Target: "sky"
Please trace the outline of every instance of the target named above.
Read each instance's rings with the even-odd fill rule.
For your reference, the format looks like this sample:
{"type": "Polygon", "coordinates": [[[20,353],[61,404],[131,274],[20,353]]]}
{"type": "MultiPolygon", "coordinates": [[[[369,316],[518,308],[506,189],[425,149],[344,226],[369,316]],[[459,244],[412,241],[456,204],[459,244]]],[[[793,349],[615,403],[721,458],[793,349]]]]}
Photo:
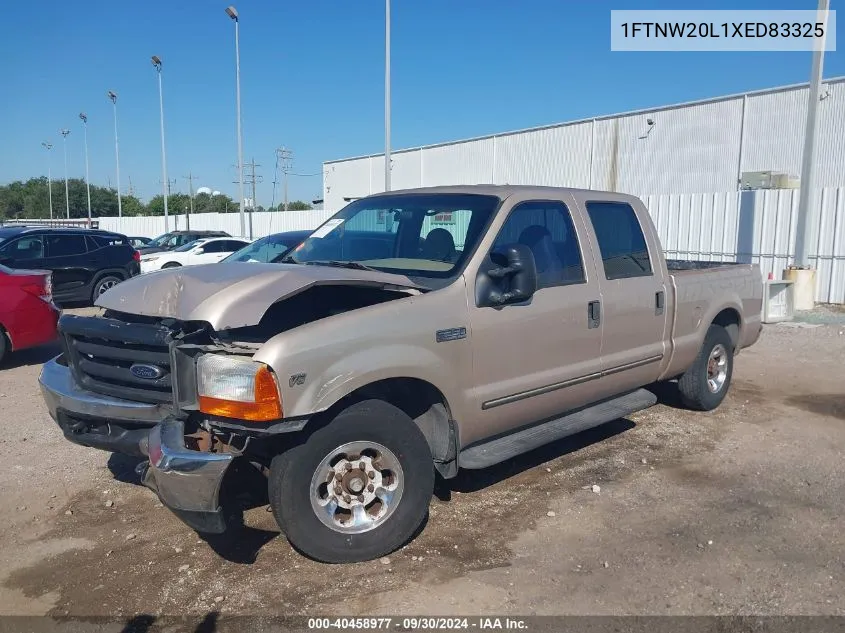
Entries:
{"type": "MultiPolygon", "coordinates": [[[[225,13],[226,1],[34,0],[5,3],[0,31],[0,54],[5,62],[0,107],[0,184],[46,174],[49,162],[54,179],[64,177],[61,128],[68,128],[67,157],[70,177],[85,177],[83,129],[78,112],[87,113],[91,183],[115,186],[114,121],[107,90],[118,92],[121,189],[125,193],[130,182],[143,201],[162,191],[158,81],[149,56],[162,58],[167,168],[173,191],[188,191],[188,174],[194,174],[194,186],[209,186],[237,198],[234,24],[225,13]],[[49,154],[40,146],[43,140],[56,145],[49,154]]],[[[610,51],[610,9],[815,9],[818,0],[659,0],[392,0],[392,148],[398,149],[606,114],[808,81],[812,53],[635,53],[610,51]]],[[[259,163],[258,203],[268,207],[273,201],[275,149],[284,146],[294,153],[289,186],[290,200],[321,198],[323,161],[384,151],[384,0],[236,0],[240,21],[241,90],[245,161],[259,163]]],[[[839,28],[839,50],[825,55],[825,77],[845,76],[845,41],[839,28]]],[[[831,9],[845,9],[845,0],[831,0],[831,9]]],[[[274,202],[282,200],[280,179],[274,202]]]]}

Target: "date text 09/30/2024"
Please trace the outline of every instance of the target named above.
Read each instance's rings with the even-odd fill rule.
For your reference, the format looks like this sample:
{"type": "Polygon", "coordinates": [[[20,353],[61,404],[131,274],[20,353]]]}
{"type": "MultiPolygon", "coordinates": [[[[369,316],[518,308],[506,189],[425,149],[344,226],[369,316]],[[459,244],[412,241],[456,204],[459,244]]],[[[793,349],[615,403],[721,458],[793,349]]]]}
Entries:
{"type": "Polygon", "coordinates": [[[528,626],[525,620],[519,618],[499,617],[476,617],[472,618],[452,617],[405,617],[401,618],[379,617],[355,617],[347,618],[309,618],[307,624],[308,630],[388,630],[409,631],[432,630],[527,630],[528,626]]]}

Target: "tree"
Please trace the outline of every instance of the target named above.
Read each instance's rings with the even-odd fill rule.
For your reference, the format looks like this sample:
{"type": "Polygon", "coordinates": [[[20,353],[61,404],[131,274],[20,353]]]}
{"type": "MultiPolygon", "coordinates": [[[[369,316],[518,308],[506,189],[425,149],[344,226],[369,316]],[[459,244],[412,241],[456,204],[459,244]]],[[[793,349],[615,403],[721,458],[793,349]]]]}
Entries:
{"type": "MultiPolygon", "coordinates": [[[[296,200],[288,203],[288,210],[291,211],[307,210],[311,210],[314,208],[308,203],[300,200],[296,200]]],[[[284,203],[280,203],[278,206],[272,207],[268,210],[273,211],[285,211],[284,203]]]]}

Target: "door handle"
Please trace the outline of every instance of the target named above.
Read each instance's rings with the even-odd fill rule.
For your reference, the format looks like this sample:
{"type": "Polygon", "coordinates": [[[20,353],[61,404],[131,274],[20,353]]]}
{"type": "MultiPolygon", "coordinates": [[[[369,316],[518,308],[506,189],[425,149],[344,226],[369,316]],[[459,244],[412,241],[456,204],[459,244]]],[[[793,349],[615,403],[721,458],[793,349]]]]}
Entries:
{"type": "Polygon", "coordinates": [[[655,315],[661,315],[664,313],[665,301],[665,295],[664,291],[658,291],[655,295],[655,315]]]}
{"type": "Polygon", "coordinates": [[[599,327],[601,323],[601,305],[600,301],[592,301],[588,303],[588,329],[594,329],[599,327]]]}

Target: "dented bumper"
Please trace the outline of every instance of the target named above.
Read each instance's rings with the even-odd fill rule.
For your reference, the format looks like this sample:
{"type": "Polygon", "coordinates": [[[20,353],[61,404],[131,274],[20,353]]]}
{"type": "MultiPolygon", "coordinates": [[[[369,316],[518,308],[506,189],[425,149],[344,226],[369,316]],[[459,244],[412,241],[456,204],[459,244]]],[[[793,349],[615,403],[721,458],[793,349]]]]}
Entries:
{"type": "Polygon", "coordinates": [[[199,532],[220,533],[226,530],[226,522],[220,503],[220,490],[224,476],[233,459],[233,454],[198,452],[185,447],[183,421],[169,417],[150,430],[148,442],[149,465],[143,475],[144,484],[156,492],[162,503],[170,509],[184,522],[199,532]]]}

